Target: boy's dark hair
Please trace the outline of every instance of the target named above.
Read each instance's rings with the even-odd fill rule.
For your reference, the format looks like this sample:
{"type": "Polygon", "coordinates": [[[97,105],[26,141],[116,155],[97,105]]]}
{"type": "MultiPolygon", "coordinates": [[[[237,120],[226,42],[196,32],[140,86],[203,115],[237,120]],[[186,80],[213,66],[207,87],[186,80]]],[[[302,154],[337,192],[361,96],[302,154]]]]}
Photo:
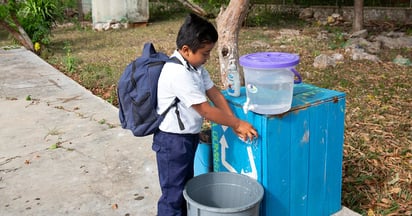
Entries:
{"type": "Polygon", "coordinates": [[[199,49],[203,47],[203,44],[215,43],[218,39],[218,34],[214,26],[208,21],[192,13],[187,16],[178,33],[176,41],[177,48],[180,49],[186,44],[194,53],[199,49]]]}

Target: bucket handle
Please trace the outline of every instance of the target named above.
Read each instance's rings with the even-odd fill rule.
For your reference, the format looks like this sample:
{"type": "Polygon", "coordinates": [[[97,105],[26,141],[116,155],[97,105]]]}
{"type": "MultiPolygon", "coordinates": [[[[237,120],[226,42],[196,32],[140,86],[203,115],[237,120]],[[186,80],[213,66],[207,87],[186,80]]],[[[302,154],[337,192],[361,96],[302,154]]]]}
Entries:
{"type": "Polygon", "coordinates": [[[298,79],[296,80],[294,80],[294,84],[298,84],[302,82],[302,78],[298,71],[294,68],[291,68],[291,70],[298,79]]]}

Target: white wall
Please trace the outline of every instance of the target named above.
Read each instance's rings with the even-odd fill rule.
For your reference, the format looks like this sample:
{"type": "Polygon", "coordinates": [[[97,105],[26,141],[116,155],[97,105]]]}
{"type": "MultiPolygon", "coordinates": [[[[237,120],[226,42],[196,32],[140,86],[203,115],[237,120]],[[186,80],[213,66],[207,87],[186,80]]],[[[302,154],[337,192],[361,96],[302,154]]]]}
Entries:
{"type": "Polygon", "coordinates": [[[106,23],[110,21],[118,22],[126,20],[130,23],[144,23],[148,21],[149,17],[149,4],[148,0],[92,0],[92,14],[93,24],[100,23],[106,23]]]}

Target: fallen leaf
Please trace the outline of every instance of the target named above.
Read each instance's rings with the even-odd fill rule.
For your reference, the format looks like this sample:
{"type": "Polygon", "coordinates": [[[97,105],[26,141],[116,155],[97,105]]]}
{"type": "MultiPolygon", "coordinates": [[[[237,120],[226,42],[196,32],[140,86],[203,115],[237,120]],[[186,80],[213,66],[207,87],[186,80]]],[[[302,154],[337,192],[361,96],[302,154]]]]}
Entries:
{"type": "Polygon", "coordinates": [[[401,188],[397,187],[395,188],[393,188],[389,191],[391,195],[392,194],[395,193],[396,194],[400,192],[401,190],[401,188]]]}
{"type": "Polygon", "coordinates": [[[58,148],[58,144],[56,143],[54,144],[53,144],[48,148],[51,150],[57,149],[58,148]]]}
{"type": "Polygon", "coordinates": [[[390,207],[390,205],[389,204],[381,203],[377,203],[376,205],[386,209],[390,207]]]}
{"type": "Polygon", "coordinates": [[[389,204],[390,202],[390,200],[385,198],[382,198],[381,201],[382,203],[389,204]]]}
{"type": "Polygon", "coordinates": [[[399,173],[396,173],[395,178],[388,182],[389,185],[392,185],[399,181],[399,173]]]}

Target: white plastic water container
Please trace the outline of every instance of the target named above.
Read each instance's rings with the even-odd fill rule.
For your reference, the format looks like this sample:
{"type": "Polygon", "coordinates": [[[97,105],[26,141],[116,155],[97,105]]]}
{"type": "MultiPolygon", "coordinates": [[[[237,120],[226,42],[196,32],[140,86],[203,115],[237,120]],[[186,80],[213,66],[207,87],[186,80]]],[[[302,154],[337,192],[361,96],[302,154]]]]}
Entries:
{"type": "Polygon", "coordinates": [[[228,83],[227,93],[231,96],[235,97],[239,97],[240,95],[240,78],[239,73],[234,62],[231,62],[228,69],[227,78],[227,85],[228,83]]]}
{"type": "Polygon", "coordinates": [[[274,115],[283,113],[287,111],[291,108],[293,93],[293,87],[295,83],[301,83],[301,77],[294,67],[299,63],[299,56],[291,53],[273,52],[258,52],[241,56],[239,60],[244,70],[247,101],[244,106],[246,110],[250,110],[256,113],[263,114],[274,115]],[[299,79],[295,80],[295,75],[299,79]]]}

